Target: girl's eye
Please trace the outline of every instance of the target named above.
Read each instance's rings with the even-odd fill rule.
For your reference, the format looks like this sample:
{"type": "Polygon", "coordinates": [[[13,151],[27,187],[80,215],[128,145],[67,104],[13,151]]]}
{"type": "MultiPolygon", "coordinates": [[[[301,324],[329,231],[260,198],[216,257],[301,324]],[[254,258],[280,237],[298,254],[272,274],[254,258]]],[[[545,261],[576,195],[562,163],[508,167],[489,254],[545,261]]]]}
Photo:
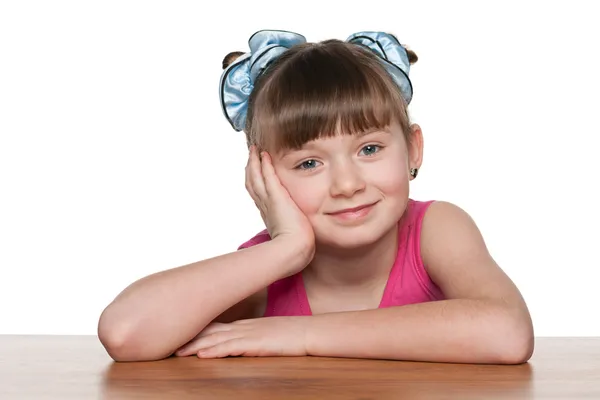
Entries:
{"type": "Polygon", "coordinates": [[[367,145],[362,148],[361,151],[362,153],[364,150],[364,154],[368,156],[373,154],[379,151],[380,150],[380,146],[376,145],[367,145]]]}
{"type": "Polygon", "coordinates": [[[307,160],[298,165],[296,168],[301,169],[312,169],[316,167],[317,165],[317,161],[313,160],[307,160]]]}

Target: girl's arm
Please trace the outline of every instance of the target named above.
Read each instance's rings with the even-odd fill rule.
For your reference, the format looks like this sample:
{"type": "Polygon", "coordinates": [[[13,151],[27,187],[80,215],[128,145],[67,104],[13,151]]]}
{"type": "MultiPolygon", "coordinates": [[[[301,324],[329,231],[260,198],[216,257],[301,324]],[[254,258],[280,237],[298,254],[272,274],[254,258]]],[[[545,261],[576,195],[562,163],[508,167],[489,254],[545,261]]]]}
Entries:
{"type": "Polygon", "coordinates": [[[256,306],[266,287],[273,282],[302,270],[313,259],[315,246],[314,234],[308,220],[291,198],[276,176],[270,157],[266,154],[260,159],[255,146],[251,146],[246,172],[245,186],[260,211],[269,233],[271,240],[245,249],[206,260],[150,275],[130,285],[105,309],[100,318],[98,329],[98,336],[112,358],[119,361],[157,360],[167,357],[194,338],[212,321],[227,321],[257,317],[256,306]]]}
{"type": "Polygon", "coordinates": [[[465,212],[449,203],[435,202],[429,208],[423,220],[421,241],[423,262],[432,279],[442,290],[447,300],[365,311],[324,314],[303,319],[306,330],[306,350],[308,355],[392,359],[422,361],[510,364],[526,362],[531,356],[534,348],[534,336],[531,318],[526,305],[519,291],[491,257],[476,225],[465,212]]]}
{"type": "Polygon", "coordinates": [[[150,275],[130,285],[104,310],[99,320],[98,331],[99,338],[109,354],[115,361],[141,361],[162,359],[171,355],[174,351],[192,338],[213,320],[230,320],[256,317],[254,300],[271,283],[303,268],[307,258],[306,249],[298,246],[297,241],[287,239],[273,240],[242,250],[150,275]]]}

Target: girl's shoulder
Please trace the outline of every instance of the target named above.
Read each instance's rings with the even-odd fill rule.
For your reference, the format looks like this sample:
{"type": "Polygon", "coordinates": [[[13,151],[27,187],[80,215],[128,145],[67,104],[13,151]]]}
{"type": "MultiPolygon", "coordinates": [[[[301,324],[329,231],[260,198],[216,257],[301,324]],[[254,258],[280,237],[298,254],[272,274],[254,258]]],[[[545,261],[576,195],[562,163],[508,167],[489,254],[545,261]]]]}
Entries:
{"type": "Polygon", "coordinates": [[[451,202],[440,200],[432,200],[430,201],[412,201],[411,208],[408,212],[412,214],[412,218],[418,218],[422,224],[422,229],[434,232],[442,229],[452,237],[451,233],[454,228],[471,228],[475,227],[475,223],[468,213],[461,207],[451,202]]]}
{"type": "MultiPolygon", "coordinates": [[[[421,249],[422,253],[441,252],[440,245],[456,240],[456,234],[464,234],[463,239],[475,240],[482,239],[479,237],[475,223],[467,212],[456,204],[447,201],[441,200],[419,201],[411,200],[407,209],[407,219],[411,221],[418,229],[422,247],[421,249]]],[[[427,254],[422,254],[425,258],[427,254]]],[[[446,250],[446,246],[442,246],[446,250]]]]}
{"type": "Polygon", "coordinates": [[[429,229],[436,229],[436,224],[442,224],[447,227],[458,226],[462,226],[474,224],[474,222],[468,213],[462,208],[457,205],[447,201],[441,200],[431,200],[421,201],[409,199],[406,210],[403,216],[411,225],[417,225],[429,229]]]}
{"type": "Polygon", "coordinates": [[[497,281],[505,280],[501,277],[500,269],[489,252],[482,234],[472,217],[462,208],[457,205],[447,201],[437,201],[430,203],[423,215],[419,233],[420,239],[420,251],[426,271],[433,280],[449,298],[460,297],[466,297],[475,292],[480,293],[483,287],[487,289],[497,281]],[[456,277],[469,277],[469,285],[464,284],[462,280],[456,277]]]}

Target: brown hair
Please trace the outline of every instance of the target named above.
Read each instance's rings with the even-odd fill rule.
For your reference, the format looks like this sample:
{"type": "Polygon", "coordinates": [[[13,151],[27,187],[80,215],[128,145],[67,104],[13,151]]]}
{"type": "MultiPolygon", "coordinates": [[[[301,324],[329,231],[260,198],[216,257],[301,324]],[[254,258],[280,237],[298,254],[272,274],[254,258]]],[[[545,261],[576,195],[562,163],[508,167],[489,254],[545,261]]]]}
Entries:
{"type": "MultiPolygon", "coordinates": [[[[306,43],[294,46],[271,63],[257,81],[250,96],[245,129],[248,145],[254,144],[263,149],[275,150],[286,149],[297,149],[307,142],[319,138],[330,137],[339,133],[354,134],[370,129],[381,129],[396,121],[400,126],[409,143],[410,122],[407,112],[407,105],[398,87],[382,65],[378,56],[365,47],[334,39],[314,43],[306,43]]],[[[231,52],[222,60],[224,69],[239,56],[242,52],[231,52]]],[[[413,51],[407,49],[410,65],[419,60],[413,51]]]]}

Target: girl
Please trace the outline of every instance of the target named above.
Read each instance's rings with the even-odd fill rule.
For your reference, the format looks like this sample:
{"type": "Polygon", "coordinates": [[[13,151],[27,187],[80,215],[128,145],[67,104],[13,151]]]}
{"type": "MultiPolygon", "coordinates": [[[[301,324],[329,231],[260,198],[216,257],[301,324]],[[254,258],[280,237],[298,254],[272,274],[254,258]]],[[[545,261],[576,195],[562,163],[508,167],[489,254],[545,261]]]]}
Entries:
{"type": "Polygon", "coordinates": [[[230,253],[151,275],[131,284],[101,313],[98,336],[112,358],[117,361],[158,360],[172,355],[211,358],[231,356],[326,356],[444,362],[513,364],[527,362],[533,351],[534,337],[530,315],[520,292],[491,257],[476,225],[463,209],[443,201],[417,201],[409,198],[409,182],[416,178],[422,162],[423,140],[420,126],[410,123],[406,109],[413,95],[408,68],[418,60],[416,54],[402,46],[394,36],[381,32],[359,32],[346,39],[307,43],[302,35],[283,31],[259,31],[250,38],[250,53],[231,53],[224,59],[219,98],[225,116],[236,131],[245,130],[250,151],[246,171],[246,187],[258,208],[267,228],[230,253]]]}

